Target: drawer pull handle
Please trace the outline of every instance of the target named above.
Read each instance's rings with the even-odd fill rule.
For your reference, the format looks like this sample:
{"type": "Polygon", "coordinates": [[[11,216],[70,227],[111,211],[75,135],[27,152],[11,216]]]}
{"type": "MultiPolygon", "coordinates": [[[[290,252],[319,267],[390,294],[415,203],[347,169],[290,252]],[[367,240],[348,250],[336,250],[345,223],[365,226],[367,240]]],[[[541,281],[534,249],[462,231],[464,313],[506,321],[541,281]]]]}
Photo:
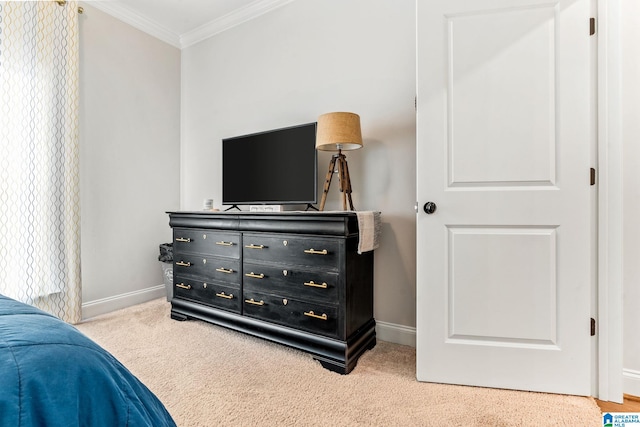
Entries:
{"type": "Polygon", "coordinates": [[[256,302],[252,297],[251,299],[245,300],[245,304],[246,303],[254,305],[263,306],[265,304],[263,300],[261,300],[258,302],[256,302]]]}
{"type": "Polygon", "coordinates": [[[233,299],[233,294],[230,294],[228,295],[223,292],[219,293],[214,294],[218,297],[226,299],[233,299]]]}
{"type": "Polygon", "coordinates": [[[259,245],[249,244],[251,245],[246,245],[245,248],[252,249],[263,249],[266,247],[263,245],[259,245]]]}
{"type": "Polygon", "coordinates": [[[328,253],[329,252],[325,249],[324,249],[321,251],[314,250],[312,247],[311,249],[305,250],[304,249],[304,253],[311,254],[323,255],[327,255],[328,253]]]}
{"type": "Polygon", "coordinates": [[[328,318],[328,317],[325,312],[321,315],[316,315],[313,310],[308,312],[304,312],[304,315],[310,317],[323,320],[327,320],[328,318]]]}
{"type": "Polygon", "coordinates": [[[191,263],[189,262],[180,261],[176,262],[177,267],[178,266],[189,267],[191,266],[191,263]]]}
{"type": "Polygon", "coordinates": [[[217,244],[215,245],[228,246],[233,246],[234,243],[232,242],[219,241],[215,243],[217,244]]]}
{"type": "Polygon", "coordinates": [[[315,283],[314,281],[309,281],[311,282],[304,282],[304,285],[307,286],[319,288],[327,289],[328,287],[327,283],[323,282],[322,284],[315,283]]]}
{"type": "Polygon", "coordinates": [[[184,283],[180,283],[175,285],[176,287],[184,289],[189,290],[191,289],[191,285],[185,285],[184,283]]]}
{"type": "Polygon", "coordinates": [[[185,238],[179,237],[181,238],[176,238],[176,242],[183,242],[190,243],[191,241],[191,239],[189,238],[185,238]]]}
{"type": "Polygon", "coordinates": [[[229,274],[233,273],[234,270],[230,269],[226,269],[222,267],[218,268],[215,270],[218,272],[229,274]]]}
{"type": "Polygon", "coordinates": [[[265,277],[263,273],[259,274],[256,274],[252,272],[250,273],[246,273],[245,276],[253,278],[262,279],[265,277]]]}

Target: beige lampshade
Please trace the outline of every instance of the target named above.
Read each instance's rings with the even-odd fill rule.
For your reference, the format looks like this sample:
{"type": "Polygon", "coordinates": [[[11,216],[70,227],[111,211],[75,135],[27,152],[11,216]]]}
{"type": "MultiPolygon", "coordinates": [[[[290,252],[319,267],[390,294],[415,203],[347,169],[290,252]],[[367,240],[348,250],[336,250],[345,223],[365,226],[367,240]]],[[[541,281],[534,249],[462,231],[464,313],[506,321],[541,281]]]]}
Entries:
{"type": "Polygon", "coordinates": [[[317,125],[316,144],[316,149],[326,151],[353,150],[361,148],[363,144],[360,123],[360,118],[357,114],[346,112],[333,112],[321,115],[318,119],[317,125]]]}

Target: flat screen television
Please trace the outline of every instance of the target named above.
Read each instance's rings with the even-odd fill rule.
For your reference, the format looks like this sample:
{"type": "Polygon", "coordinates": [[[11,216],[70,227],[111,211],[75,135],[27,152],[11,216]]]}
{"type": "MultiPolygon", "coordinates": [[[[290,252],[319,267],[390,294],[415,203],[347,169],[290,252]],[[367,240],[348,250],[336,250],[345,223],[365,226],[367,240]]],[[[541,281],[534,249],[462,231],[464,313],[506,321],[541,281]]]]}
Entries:
{"type": "Polygon", "coordinates": [[[226,205],[288,204],[313,204],[317,202],[317,155],[315,147],[316,137],[316,122],[252,134],[223,139],[222,144],[222,202],[226,205]]]}

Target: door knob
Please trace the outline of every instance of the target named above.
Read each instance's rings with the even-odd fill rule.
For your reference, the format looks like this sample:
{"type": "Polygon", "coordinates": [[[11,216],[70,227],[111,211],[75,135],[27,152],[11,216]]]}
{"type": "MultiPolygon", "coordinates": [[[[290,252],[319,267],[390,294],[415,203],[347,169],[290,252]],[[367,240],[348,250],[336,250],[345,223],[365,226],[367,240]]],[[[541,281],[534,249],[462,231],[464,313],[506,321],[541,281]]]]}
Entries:
{"type": "Polygon", "coordinates": [[[432,214],[436,211],[437,207],[437,205],[433,202],[428,202],[423,206],[423,210],[428,214],[432,214]]]}

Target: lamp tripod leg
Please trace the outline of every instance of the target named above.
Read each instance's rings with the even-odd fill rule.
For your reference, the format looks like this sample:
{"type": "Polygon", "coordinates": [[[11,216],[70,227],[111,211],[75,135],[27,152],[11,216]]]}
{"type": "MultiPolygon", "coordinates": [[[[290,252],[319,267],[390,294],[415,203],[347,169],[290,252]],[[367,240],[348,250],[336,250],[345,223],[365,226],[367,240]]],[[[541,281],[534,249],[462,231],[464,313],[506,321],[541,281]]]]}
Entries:
{"type": "Polygon", "coordinates": [[[323,189],[323,194],[321,200],[320,206],[319,207],[319,211],[323,211],[326,201],[327,196],[330,186],[336,163],[337,155],[334,155],[331,160],[329,166],[328,172],[327,172],[323,189]]]}
{"type": "Polygon", "coordinates": [[[349,207],[351,211],[355,210],[353,205],[352,198],[352,190],[348,165],[344,154],[341,159],[341,164],[340,168],[341,174],[341,190],[343,193],[343,210],[347,210],[347,206],[346,203],[348,198],[349,207]]]}
{"type": "Polygon", "coordinates": [[[338,168],[340,184],[340,189],[342,201],[342,209],[347,211],[347,201],[348,185],[349,185],[347,180],[348,176],[345,169],[346,161],[345,157],[342,155],[340,155],[338,161],[338,168]]]}

